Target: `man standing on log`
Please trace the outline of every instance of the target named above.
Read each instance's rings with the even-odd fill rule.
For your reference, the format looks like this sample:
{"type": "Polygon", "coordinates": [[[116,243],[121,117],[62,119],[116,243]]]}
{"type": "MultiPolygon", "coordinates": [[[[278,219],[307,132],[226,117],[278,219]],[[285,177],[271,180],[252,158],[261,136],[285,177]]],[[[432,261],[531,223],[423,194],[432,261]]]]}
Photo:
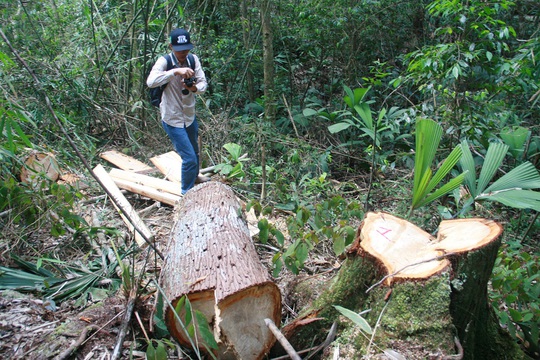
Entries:
{"type": "Polygon", "coordinates": [[[181,193],[184,194],[198,182],[209,181],[207,177],[199,176],[199,162],[198,125],[195,113],[196,93],[203,93],[207,88],[207,81],[199,59],[196,55],[189,53],[194,46],[191,42],[189,32],[183,29],[174,29],[170,34],[170,42],[171,54],[159,58],[154,65],[147,79],[147,85],[150,89],[167,84],[163,91],[160,109],[162,124],[176,151],[182,159],[181,180],[181,193]]]}

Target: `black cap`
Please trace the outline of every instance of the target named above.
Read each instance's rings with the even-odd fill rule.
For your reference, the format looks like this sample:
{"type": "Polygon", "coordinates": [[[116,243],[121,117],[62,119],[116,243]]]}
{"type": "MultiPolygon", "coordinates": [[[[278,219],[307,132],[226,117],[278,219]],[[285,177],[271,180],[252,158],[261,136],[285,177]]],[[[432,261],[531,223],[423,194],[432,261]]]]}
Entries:
{"type": "Polygon", "coordinates": [[[186,30],[182,29],[174,29],[170,34],[170,39],[172,47],[174,51],[178,51],[191,50],[194,46],[190,41],[190,34],[186,30]]]}

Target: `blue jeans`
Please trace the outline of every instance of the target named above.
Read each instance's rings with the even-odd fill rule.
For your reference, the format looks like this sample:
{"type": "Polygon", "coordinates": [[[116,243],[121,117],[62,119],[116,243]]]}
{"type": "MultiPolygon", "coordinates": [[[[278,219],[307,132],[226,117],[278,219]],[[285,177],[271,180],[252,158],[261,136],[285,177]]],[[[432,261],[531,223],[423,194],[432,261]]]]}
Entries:
{"type": "Polygon", "coordinates": [[[173,144],[175,151],[179,154],[182,159],[181,178],[181,193],[184,194],[193,187],[199,172],[198,135],[198,125],[196,118],[190,126],[181,128],[171,126],[162,121],[162,126],[173,144]]]}

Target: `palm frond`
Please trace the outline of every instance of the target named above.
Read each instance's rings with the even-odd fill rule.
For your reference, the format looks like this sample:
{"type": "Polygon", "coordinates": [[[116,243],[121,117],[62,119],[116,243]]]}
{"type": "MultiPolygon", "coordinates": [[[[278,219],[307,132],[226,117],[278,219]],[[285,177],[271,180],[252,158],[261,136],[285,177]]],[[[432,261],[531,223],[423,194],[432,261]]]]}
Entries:
{"type": "Polygon", "coordinates": [[[480,193],[484,191],[488,184],[494,176],[496,172],[500,167],[508,150],[508,146],[502,143],[490,143],[484,161],[478,180],[476,192],[480,193]]]}
{"type": "Polygon", "coordinates": [[[503,176],[486,189],[485,192],[494,192],[512,188],[531,189],[540,188],[540,174],[533,164],[529,162],[525,162],[512,170],[503,176]]]}
{"type": "Polygon", "coordinates": [[[512,189],[506,189],[481,196],[483,200],[496,201],[508,206],[521,209],[531,209],[540,212],[540,193],[532,190],[512,189]]]}
{"type": "Polygon", "coordinates": [[[414,184],[412,198],[412,202],[409,214],[410,215],[414,209],[425,205],[450,192],[457,188],[463,181],[465,177],[465,173],[458,176],[431,193],[445,178],[459,161],[463,152],[461,145],[456,146],[448,156],[433,176],[431,166],[434,160],[442,135],[442,127],[437,123],[428,119],[422,119],[418,121],[416,135],[415,171],[414,176],[414,184]]]}
{"type": "Polygon", "coordinates": [[[465,185],[469,188],[469,191],[473,198],[476,196],[476,172],[474,159],[471,152],[467,141],[463,140],[461,143],[462,152],[462,156],[459,162],[463,171],[467,173],[466,174],[464,180],[465,185]]]}

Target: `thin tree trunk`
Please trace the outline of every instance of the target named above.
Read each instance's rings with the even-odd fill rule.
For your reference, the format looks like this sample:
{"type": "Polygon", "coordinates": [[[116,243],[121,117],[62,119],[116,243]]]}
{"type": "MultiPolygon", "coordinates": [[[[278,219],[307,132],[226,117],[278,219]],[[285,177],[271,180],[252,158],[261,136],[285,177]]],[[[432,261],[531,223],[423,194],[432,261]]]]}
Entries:
{"type": "MultiPolygon", "coordinates": [[[[244,25],[243,28],[243,41],[245,50],[250,49],[250,40],[249,42],[251,31],[251,18],[248,13],[248,0],[242,0],[242,17],[244,25]]],[[[250,102],[254,102],[255,98],[254,83],[253,74],[250,69],[250,62],[247,65],[247,72],[246,76],[247,86],[247,91],[249,98],[250,102]]]]}
{"type": "Polygon", "coordinates": [[[273,32],[271,24],[272,5],[272,1],[268,0],[261,0],[261,17],[263,40],[263,61],[264,75],[265,117],[267,121],[274,122],[276,109],[274,87],[274,63],[273,40],[273,32]]]}

